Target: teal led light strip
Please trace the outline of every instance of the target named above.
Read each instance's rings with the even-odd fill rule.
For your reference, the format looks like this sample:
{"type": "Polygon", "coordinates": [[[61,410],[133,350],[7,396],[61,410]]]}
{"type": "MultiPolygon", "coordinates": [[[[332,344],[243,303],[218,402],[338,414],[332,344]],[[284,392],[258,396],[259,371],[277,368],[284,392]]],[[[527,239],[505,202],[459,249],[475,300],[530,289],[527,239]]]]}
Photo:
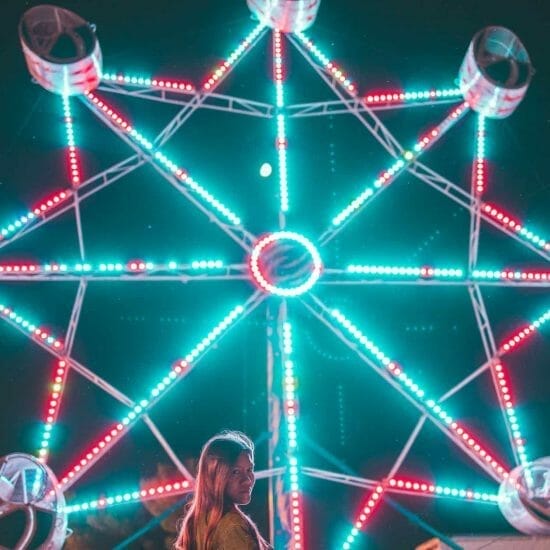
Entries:
{"type": "Polygon", "coordinates": [[[284,92],[284,74],[285,68],[283,64],[283,42],[282,33],[277,30],[273,30],[273,75],[275,84],[277,113],[276,120],[277,131],[276,146],[278,157],[280,200],[280,207],[282,212],[287,212],[289,208],[288,185],[287,150],[286,121],[286,117],[283,111],[285,105],[284,92]]]}
{"type": "Polygon", "coordinates": [[[421,267],[407,266],[360,265],[356,264],[352,264],[346,267],[347,272],[353,274],[360,274],[378,276],[421,278],[453,278],[460,279],[464,278],[464,271],[459,268],[438,268],[426,266],[421,267]]]}
{"type": "Polygon", "coordinates": [[[292,327],[289,322],[284,322],[282,329],[284,374],[283,378],[284,398],[284,411],[287,429],[288,455],[288,479],[290,491],[291,544],[290,548],[294,550],[300,550],[304,548],[303,533],[303,515],[300,490],[300,465],[298,453],[298,407],[296,378],[293,357],[293,348],[292,327]]]}
{"type": "Polygon", "coordinates": [[[145,86],[149,86],[157,88],[182,93],[195,93],[195,87],[191,83],[178,80],[154,78],[139,76],[134,76],[112,72],[103,72],[102,79],[107,82],[113,82],[126,85],[145,86]]]}
{"type": "Polygon", "coordinates": [[[480,196],[484,193],[486,185],[486,149],[485,144],[486,130],[485,117],[479,114],[478,119],[476,137],[476,156],[474,164],[474,172],[473,176],[474,186],[476,196],[480,196]]]}
{"type": "Polygon", "coordinates": [[[472,501],[477,501],[497,503],[499,499],[498,495],[486,492],[475,491],[471,489],[457,488],[446,485],[438,485],[422,481],[391,478],[388,482],[388,487],[393,489],[422,494],[443,496],[472,501]]]}
{"type": "Polygon", "coordinates": [[[203,199],[207,203],[212,207],[228,221],[236,226],[240,226],[241,222],[240,218],[224,205],[190,176],[188,175],[186,171],[180,168],[160,151],[153,152],[153,144],[112,109],[91,92],[88,92],[84,95],[90,100],[92,105],[114,124],[133,138],[133,141],[146,151],[152,153],[152,158],[158,165],[167,170],[203,199]]]}
{"type": "Polygon", "coordinates": [[[355,96],[357,92],[356,86],[342,68],[329,59],[303,32],[297,32],[296,35],[306,48],[325,69],[350,95],[355,96]]]}
{"type": "Polygon", "coordinates": [[[69,154],[69,166],[70,182],[73,187],[77,187],[81,182],[81,172],[80,163],[78,157],[74,134],[73,119],[70,106],[69,95],[62,95],[63,104],[64,118],[69,154]]]}

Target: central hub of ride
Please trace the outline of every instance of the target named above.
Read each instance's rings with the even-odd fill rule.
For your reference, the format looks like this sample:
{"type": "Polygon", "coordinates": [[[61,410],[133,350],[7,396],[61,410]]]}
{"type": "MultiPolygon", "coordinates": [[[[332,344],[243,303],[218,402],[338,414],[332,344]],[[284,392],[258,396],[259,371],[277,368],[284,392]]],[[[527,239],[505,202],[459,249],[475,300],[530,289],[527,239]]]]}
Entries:
{"type": "Polygon", "coordinates": [[[319,253],[311,241],[298,233],[287,231],[281,231],[266,235],[260,238],[254,246],[249,260],[249,264],[253,279],[262,289],[271,294],[286,297],[293,297],[301,295],[311,289],[319,277],[322,269],[322,263],[319,253]]]}

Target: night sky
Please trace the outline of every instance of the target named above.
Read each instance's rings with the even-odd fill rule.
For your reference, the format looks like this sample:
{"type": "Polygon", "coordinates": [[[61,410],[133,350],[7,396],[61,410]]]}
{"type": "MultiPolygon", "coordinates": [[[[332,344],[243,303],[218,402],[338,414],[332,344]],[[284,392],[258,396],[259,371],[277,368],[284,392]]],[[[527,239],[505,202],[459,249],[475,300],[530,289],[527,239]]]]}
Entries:
{"type": "MultiPolygon", "coordinates": [[[[453,87],[468,44],[477,31],[488,25],[504,25],[517,34],[530,54],[535,73],[525,99],[509,119],[487,121],[488,201],[499,205],[542,237],[549,237],[550,187],[547,164],[550,141],[549,13],[544,1],[407,1],[323,0],[317,21],[307,34],[354,78],[361,93],[453,87]]],[[[294,325],[303,439],[302,465],[379,480],[387,474],[419,418],[418,412],[294,299],[288,309],[294,325]]],[[[184,356],[231,308],[247,299],[255,289],[248,281],[93,283],[88,284],[72,356],[133,399],[139,399],[178,358],[184,356]]],[[[342,311],[431,394],[439,397],[486,361],[467,289],[463,286],[363,285],[319,286],[313,292],[325,303],[342,311]]],[[[254,25],[244,0],[118,1],[58,2],[96,25],[106,72],[179,79],[198,85],[254,25]]],[[[266,309],[275,310],[279,300],[270,298],[229,332],[188,377],[154,408],[151,417],[182,460],[194,459],[206,439],[222,428],[241,429],[260,442],[255,466],[261,471],[267,465],[266,309]]],[[[158,262],[218,258],[228,263],[245,263],[243,251],[149,167],[141,168],[82,203],[82,220],[88,262],[143,260],[158,262]]],[[[48,195],[67,186],[62,99],[31,83],[18,42],[17,25],[22,12],[40,2],[7,1],[2,6],[0,45],[0,228],[48,195]]],[[[322,250],[324,266],[342,268],[351,263],[467,267],[469,215],[462,207],[405,173],[322,250]]],[[[277,166],[274,121],[199,109],[168,143],[164,151],[238,214],[255,236],[277,229],[277,174],[262,179],[258,170],[265,161],[277,166]]],[[[392,162],[389,156],[351,114],[289,120],[288,127],[290,211],[287,227],[316,239],[339,210],[392,162]]],[[[54,358],[0,318],[0,456],[14,452],[37,452],[54,358]]],[[[550,455],[549,326],[506,360],[528,454],[532,459],[550,455]]],[[[52,444],[51,467],[61,476],[90,444],[125,411],[124,407],[77,374],[71,372],[52,444]]],[[[69,500],[80,501],[130,489],[170,460],[147,428],[139,425],[73,488],[69,500]]],[[[428,420],[398,475],[495,493],[499,487],[428,420]]],[[[305,522],[308,548],[335,548],[341,543],[365,495],[362,490],[304,476],[305,522]]],[[[495,506],[451,500],[393,496],[392,500],[446,535],[514,533],[495,506]]],[[[8,282],[0,278],[0,301],[62,337],[68,324],[77,287],[75,282],[8,282]]],[[[513,457],[488,373],[449,399],[448,408],[511,469],[513,457]]],[[[70,213],[0,250],[0,264],[19,261],[74,263],[79,259],[74,216],[70,213]]],[[[550,308],[549,288],[484,288],[483,296],[497,343],[550,308]]],[[[73,102],[75,139],[81,150],[84,179],[131,155],[130,150],[77,100],[73,102]]],[[[425,163],[469,191],[476,119],[469,114],[422,159],[425,163]]],[[[269,40],[266,36],[218,89],[220,93],[274,103],[269,40]]],[[[356,548],[411,548],[432,535],[389,504],[383,502],[356,548]]],[[[480,241],[479,268],[549,269],[545,260],[483,223],[480,241]]],[[[336,99],[333,94],[288,42],[287,104],[336,99]]],[[[445,117],[452,105],[380,112],[380,117],[401,143],[408,144],[445,117]]],[[[98,92],[152,139],[177,112],[177,107],[98,92]]],[[[267,483],[260,480],[249,512],[267,534],[267,483]]],[[[139,504],[119,506],[117,514],[149,519],[139,504]]]]}

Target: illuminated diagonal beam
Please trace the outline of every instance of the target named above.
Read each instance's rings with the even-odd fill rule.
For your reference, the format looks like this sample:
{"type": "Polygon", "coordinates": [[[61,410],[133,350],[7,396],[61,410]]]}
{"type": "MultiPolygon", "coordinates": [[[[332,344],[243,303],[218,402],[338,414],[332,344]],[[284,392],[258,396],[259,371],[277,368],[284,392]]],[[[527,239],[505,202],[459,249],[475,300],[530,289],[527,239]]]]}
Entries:
{"type": "Polygon", "coordinates": [[[216,342],[239,320],[246,316],[258,306],[265,297],[259,290],[247,300],[244,305],[235,307],[182,359],[175,362],[173,366],[161,380],[151,389],[146,398],[140,400],[129,413],[91,445],[88,450],[60,480],[60,485],[64,492],[70,487],[116,444],[143,415],[148,413],[156,403],[166,395],[168,391],[174,387],[176,383],[187,376],[212,346],[216,342]]]}

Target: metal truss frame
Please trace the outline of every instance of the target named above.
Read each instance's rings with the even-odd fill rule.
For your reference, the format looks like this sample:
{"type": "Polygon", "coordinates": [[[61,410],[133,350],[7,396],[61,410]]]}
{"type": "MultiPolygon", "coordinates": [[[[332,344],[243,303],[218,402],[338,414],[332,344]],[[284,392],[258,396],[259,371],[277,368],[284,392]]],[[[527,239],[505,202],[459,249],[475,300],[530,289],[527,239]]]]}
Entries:
{"type": "MultiPolygon", "coordinates": [[[[103,81],[99,89],[104,92],[180,106],[180,110],[156,137],[152,151],[144,150],[107,116],[97,111],[89,100],[82,98],[82,102],[111,130],[133,150],[132,156],[95,175],[70,191],[71,201],[41,215],[0,244],[1,249],[74,208],[81,261],[86,261],[86,249],[80,214],[80,202],[147,163],[213,223],[249,254],[257,238],[243,226],[230,225],[193,195],[171,171],[158,164],[154,155],[198,110],[205,109],[274,120],[283,111],[288,118],[300,118],[352,114],[393,158],[401,158],[406,151],[375,114],[377,110],[416,108],[427,105],[455,103],[459,100],[450,98],[396,105],[367,105],[365,101],[349,95],[335,78],[314,60],[297,36],[287,35],[288,41],[293,45],[336,96],[337,100],[289,105],[282,107],[217,93],[213,91],[190,92],[129,83],[103,81]]],[[[469,274],[461,280],[388,280],[370,277],[356,277],[352,280],[344,269],[328,268],[318,284],[339,285],[400,284],[465,286],[468,290],[486,357],[486,362],[459,382],[437,401],[441,404],[490,368],[516,462],[520,463],[513,436],[498,389],[494,367],[504,353],[497,346],[482,296],[481,286],[549,287],[550,281],[477,281],[470,275],[476,267],[481,220],[486,222],[549,262],[550,254],[536,247],[483,212],[481,199],[440,175],[415,158],[403,169],[468,210],[471,217],[468,259],[469,274]]],[[[9,317],[7,322],[57,359],[66,361],[70,368],[113,397],[130,410],[135,410],[136,403],[71,356],[88,283],[102,281],[178,281],[184,283],[224,280],[250,280],[247,264],[231,264],[218,273],[195,273],[183,271],[178,273],[102,274],[45,273],[29,274],[0,273],[0,281],[73,281],[79,283],[65,338],[65,349],[61,352],[32,337],[9,317]]],[[[304,475],[368,489],[382,487],[382,491],[423,496],[443,496],[422,494],[389,486],[387,482],[398,472],[427,418],[496,483],[503,479],[431,410],[412,398],[391,375],[385,372],[330,318],[328,306],[311,293],[298,300],[307,311],[330,330],[342,343],[356,354],[360,363],[374,370],[420,412],[420,418],[384,480],[372,480],[300,466],[300,470],[304,475]]],[[[280,408],[281,396],[275,386],[277,356],[284,355],[280,338],[281,325],[289,319],[289,304],[283,299],[275,312],[267,306],[268,317],[267,354],[269,441],[269,462],[267,471],[258,472],[257,478],[270,478],[270,509],[272,537],[276,510],[273,499],[276,488],[271,478],[283,476],[287,468],[274,468],[273,455],[278,452],[276,441],[280,440],[281,413],[280,408]]],[[[154,399],[136,419],[145,423],[183,478],[189,480],[193,478],[147,413],[162,397],[154,399]]],[[[75,483],[121,439],[117,436],[76,471],[62,486],[65,491],[75,483]]],[[[245,303],[242,318],[249,314],[263,302],[266,296],[257,290],[245,303]]],[[[319,239],[324,245],[344,227],[327,230],[319,239]]],[[[279,211],[279,229],[285,228],[286,220],[282,206],[279,211]]],[[[212,348],[206,347],[193,362],[192,368],[212,348]]],[[[259,42],[264,33],[260,33],[250,45],[249,51],[259,42]]],[[[119,435],[124,435],[134,424],[119,429],[119,435]]]]}

